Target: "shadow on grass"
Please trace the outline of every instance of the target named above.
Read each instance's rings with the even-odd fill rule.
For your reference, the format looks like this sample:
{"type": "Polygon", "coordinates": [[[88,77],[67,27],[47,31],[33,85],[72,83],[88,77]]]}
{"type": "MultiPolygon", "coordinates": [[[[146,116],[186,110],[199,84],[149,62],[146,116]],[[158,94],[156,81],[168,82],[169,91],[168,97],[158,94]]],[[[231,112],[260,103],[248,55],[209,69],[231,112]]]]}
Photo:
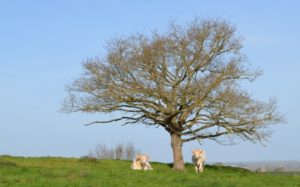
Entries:
{"type": "Polygon", "coordinates": [[[211,165],[205,165],[205,168],[212,170],[223,171],[230,171],[242,173],[251,173],[253,172],[249,170],[244,168],[237,167],[227,166],[211,165]]]}
{"type": "Polygon", "coordinates": [[[173,165],[175,164],[171,163],[167,163],[167,166],[171,168],[173,168],[173,165]]]}
{"type": "MultiPolygon", "coordinates": [[[[205,169],[213,170],[218,171],[230,171],[242,173],[252,173],[252,171],[248,170],[248,169],[236,167],[228,166],[209,165],[204,165],[205,169]]],[[[189,169],[194,168],[194,165],[191,163],[186,163],[185,165],[186,169],[189,169]]],[[[173,163],[167,163],[166,165],[170,168],[172,169],[173,167],[173,163]]],[[[160,163],[156,162],[159,164],[162,164],[160,163]]]]}

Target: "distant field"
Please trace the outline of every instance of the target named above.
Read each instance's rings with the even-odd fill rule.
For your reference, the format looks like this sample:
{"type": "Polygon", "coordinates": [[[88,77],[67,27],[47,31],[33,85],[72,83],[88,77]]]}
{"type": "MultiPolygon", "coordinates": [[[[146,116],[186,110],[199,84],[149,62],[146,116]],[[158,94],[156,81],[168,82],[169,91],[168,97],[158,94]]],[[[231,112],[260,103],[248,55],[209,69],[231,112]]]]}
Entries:
{"type": "Polygon", "coordinates": [[[186,172],[177,172],[172,170],[170,165],[158,163],[151,163],[155,171],[134,171],[130,169],[131,161],[107,160],[77,159],[71,158],[55,158],[51,157],[35,158],[12,157],[8,156],[0,156],[0,186],[26,187],[31,186],[39,187],[44,186],[58,187],[62,186],[95,187],[101,186],[106,187],[113,186],[111,187],[126,186],[130,187],[139,186],[137,187],[149,186],[153,187],[157,186],[166,186],[179,187],[183,186],[196,187],[204,187],[208,186],[217,187],[233,187],[237,186],[244,187],[280,187],[285,186],[296,187],[300,187],[300,173],[253,173],[244,169],[220,166],[206,166],[204,174],[195,174],[192,165],[188,164],[186,172]]]}
{"type": "Polygon", "coordinates": [[[271,175],[282,176],[284,175],[289,176],[300,176],[300,172],[298,171],[294,172],[269,172],[267,173],[271,175]]]}

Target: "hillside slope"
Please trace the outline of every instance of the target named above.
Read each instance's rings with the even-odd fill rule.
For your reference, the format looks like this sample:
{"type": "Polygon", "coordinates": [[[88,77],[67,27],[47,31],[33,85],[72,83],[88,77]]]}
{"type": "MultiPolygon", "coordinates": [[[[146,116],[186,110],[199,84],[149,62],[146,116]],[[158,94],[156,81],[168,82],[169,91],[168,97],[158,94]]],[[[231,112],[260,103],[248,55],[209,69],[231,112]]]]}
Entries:
{"type": "Polygon", "coordinates": [[[0,186],[23,186],[53,186],[57,187],[64,186],[101,186],[105,187],[114,186],[126,186],[130,187],[139,186],[170,186],[174,187],[178,186],[200,187],[211,186],[215,187],[224,186],[250,186],[269,187],[280,186],[300,186],[300,175],[281,175],[261,174],[253,173],[244,169],[228,167],[206,166],[203,174],[196,174],[192,165],[188,164],[186,172],[178,172],[171,169],[170,165],[158,163],[151,163],[155,171],[134,171],[130,169],[131,161],[107,160],[79,159],[71,158],[58,158],[52,157],[32,158],[0,156],[0,186]]]}

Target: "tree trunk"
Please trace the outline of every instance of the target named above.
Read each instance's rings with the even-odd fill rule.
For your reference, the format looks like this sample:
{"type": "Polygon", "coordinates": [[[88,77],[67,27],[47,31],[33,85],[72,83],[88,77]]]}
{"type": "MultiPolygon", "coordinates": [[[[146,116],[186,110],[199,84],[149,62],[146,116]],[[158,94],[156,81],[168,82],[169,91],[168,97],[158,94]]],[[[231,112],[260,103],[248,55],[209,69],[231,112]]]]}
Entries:
{"type": "Polygon", "coordinates": [[[174,159],[173,165],[173,169],[176,170],[185,170],[185,166],[182,153],[182,145],[183,143],[180,135],[175,134],[171,134],[171,145],[173,153],[173,161],[174,159]]]}

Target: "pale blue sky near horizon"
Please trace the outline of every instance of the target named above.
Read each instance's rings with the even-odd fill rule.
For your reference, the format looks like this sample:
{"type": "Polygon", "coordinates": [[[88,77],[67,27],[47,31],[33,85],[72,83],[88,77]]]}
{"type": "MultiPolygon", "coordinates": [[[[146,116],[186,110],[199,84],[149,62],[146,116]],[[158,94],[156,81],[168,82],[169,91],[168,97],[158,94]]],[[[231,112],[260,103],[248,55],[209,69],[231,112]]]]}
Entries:
{"type": "Polygon", "coordinates": [[[271,129],[275,131],[265,146],[240,141],[237,145],[220,145],[214,142],[206,141],[200,146],[196,142],[184,144],[184,158],[186,162],[190,162],[192,148],[201,147],[206,150],[209,162],[250,161],[273,160],[300,160],[300,125],[298,121],[300,98],[300,64],[299,60],[300,46],[300,2],[295,0],[235,1],[202,1],[190,0],[182,1],[170,0],[160,1],[156,0],[150,1],[125,0],[79,1],[70,0],[60,1],[56,0],[46,1],[30,0],[24,1],[18,0],[0,1],[0,83],[1,87],[0,98],[0,155],[6,154],[20,156],[50,156],[79,157],[87,154],[98,144],[103,143],[112,147],[119,143],[133,142],[136,147],[149,155],[153,161],[172,162],[172,156],[169,135],[161,128],[146,127],[142,125],[121,126],[117,125],[95,125],[86,127],[82,125],[94,120],[108,118],[102,114],[91,114],[76,113],[68,114],[60,112],[61,104],[66,94],[64,88],[82,73],[81,63],[87,58],[103,54],[106,42],[114,37],[125,36],[136,33],[149,33],[154,30],[163,31],[168,27],[169,21],[173,19],[180,23],[187,23],[197,17],[218,17],[227,20],[236,25],[238,32],[244,39],[244,51],[253,66],[263,68],[264,74],[251,84],[243,85],[254,97],[265,101],[272,97],[278,98],[279,111],[286,115],[288,123],[275,125],[271,129]]]}

